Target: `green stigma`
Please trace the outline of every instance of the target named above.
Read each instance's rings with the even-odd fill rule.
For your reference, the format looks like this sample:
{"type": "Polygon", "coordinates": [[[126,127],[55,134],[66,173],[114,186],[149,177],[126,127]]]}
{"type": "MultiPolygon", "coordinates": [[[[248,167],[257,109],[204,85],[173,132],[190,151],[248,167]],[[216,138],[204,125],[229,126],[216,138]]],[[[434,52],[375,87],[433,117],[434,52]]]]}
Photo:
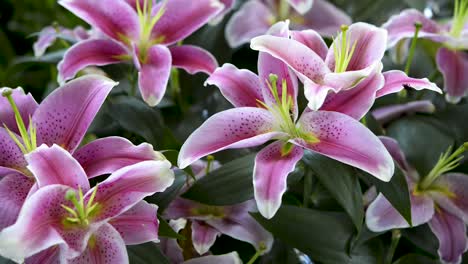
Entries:
{"type": "Polygon", "coordinates": [[[347,25],[342,25],[341,28],[341,43],[340,47],[336,46],[337,42],[334,42],[333,47],[334,51],[335,63],[335,72],[337,73],[341,73],[346,71],[350,61],[351,61],[357,42],[356,40],[351,47],[348,39],[347,32],[349,28],[347,25]]]}
{"type": "Polygon", "coordinates": [[[95,215],[99,208],[99,204],[94,202],[95,197],[98,189],[97,185],[90,198],[86,204],[85,204],[84,200],[84,196],[81,188],[79,188],[78,195],[78,199],[75,191],[71,189],[67,191],[65,195],[65,199],[69,201],[74,205],[74,209],[65,205],[61,205],[70,215],[65,218],[63,223],[67,225],[73,224],[76,225],[85,226],[85,227],[89,225],[89,219],[94,215],[95,215]]]}
{"type": "MultiPolygon", "coordinates": [[[[267,80],[267,85],[270,90],[273,97],[275,101],[275,104],[269,105],[264,102],[257,100],[258,106],[265,108],[272,114],[276,121],[278,125],[280,130],[290,135],[290,138],[300,138],[305,140],[310,143],[315,143],[319,142],[316,136],[310,133],[303,132],[294,122],[293,113],[294,103],[292,97],[288,95],[287,86],[287,82],[284,78],[281,82],[281,96],[279,95],[277,86],[278,76],[274,74],[270,74],[269,79],[269,83],[267,80]]],[[[287,144],[285,144],[282,150],[282,155],[284,156],[290,153],[293,148],[287,144]]]]}
{"type": "Polygon", "coordinates": [[[140,26],[139,51],[141,55],[140,58],[143,63],[146,59],[146,54],[149,48],[155,44],[161,42],[164,38],[164,36],[153,40],[151,35],[153,28],[163,15],[165,11],[166,0],[158,11],[153,17],[152,13],[153,5],[153,0],[144,0],[143,6],[141,6],[140,1],[136,0],[136,5],[139,22],[140,26]]]}
{"type": "Polygon", "coordinates": [[[462,31],[466,22],[467,22],[468,18],[468,0],[455,0],[454,13],[454,14],[451,31],[450,34],[455,37],[460,37],[462,31]]]}
{"type": "Polygon", "coordinates": [[[468,149],[468,142],[466,142],[456,150],[452,154],[452,146],[448,148],[446,152],[441,154],[438,161],[434,167],[429,173],[422,181],[419,185],[420,190],[425,190],[431,187],[432,183],[441,175],[454,169],[460,165],[460,162],[463,158],[462,154],[468,149]]]}
{"type": "Polygon", "coordinates": [[[24,155],[31,152],[37,148],[36,137],[36,129],[32,122],[31,117],[29,117],[29,133],[26,127],[22,117],[16,104],[12,96],[13,90],[9,88],[5,88],[3,92],[2,91],[2,96],[6,98],[10,104],[14,113],[17,126],[21,136],[22,142],[18,139],[15,133],[13,133],[4,123],[4,127],[7,131],[10,136],[18,146],[21,150],[24,155]]]}

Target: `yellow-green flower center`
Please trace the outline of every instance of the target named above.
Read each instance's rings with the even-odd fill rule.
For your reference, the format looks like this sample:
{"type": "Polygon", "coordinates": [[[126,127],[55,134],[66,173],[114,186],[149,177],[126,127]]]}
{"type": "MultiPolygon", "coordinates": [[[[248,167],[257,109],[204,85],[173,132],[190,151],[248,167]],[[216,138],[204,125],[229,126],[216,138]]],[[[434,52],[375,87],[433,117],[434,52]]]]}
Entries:
{"type": "Polygon", "coordinates": [[[341,45],[336,45],[339,43],[336,41],[334,41],[333,48],[334,49],[335,67],[334,71],[337,73],[341,73],[346,71],[350,61],[351,61],[357,42],[356,40],[352,45],[351,45],[348,39],[348,32],[347,32],[349,27],[346,25],[342,25],[341,28],[341,45]]]}
{"type": "Polygon", "coordinates": [[[450,32],[451,35],[458,38],[461,34],[467,21],[468,21],[468,0],[455,0],[454,13],[454,14],[451,31],[450,32]]]}
{"type": "Polygon", "coordinates": [[[201,216],[210,216],[214,218],[222,218],[226,215],[225,214],[223,207],[218,206],[200,205],[198,207],[194,208],[191,210],[194,215],[201,216]]]}
{"type": "Polygon", "coordinates": [[[88,226],[90,224],[90,220],[99,210],[99,203],[94,203],[94,199],[98,189],[97,185],[87,203],[85,203],[83,193],[80,187],[78,193],[78,198],[75,190],[70,189],[65,196],[66,200],[70,201],[74,206],[74,208],[72,208],[62,204],[61,206],[70,214],[64,218],[62,223],[67,226],[72,225],[78,225],[84,227],[88,226]]]}

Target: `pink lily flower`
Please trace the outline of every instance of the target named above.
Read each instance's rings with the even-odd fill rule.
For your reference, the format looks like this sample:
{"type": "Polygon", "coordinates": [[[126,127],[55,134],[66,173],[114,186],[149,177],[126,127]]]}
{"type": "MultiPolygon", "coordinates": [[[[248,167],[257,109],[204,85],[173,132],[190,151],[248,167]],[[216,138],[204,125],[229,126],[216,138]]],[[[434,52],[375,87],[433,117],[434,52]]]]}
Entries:
{"type": "Polygon", "coordinates": [[[326,36],[332,36],[339,28],[343,24],[347,24],[351,23],[351,19],[341,10],[326,1],[322,0],[315,1],[309,0],[250,0],[242,6],[240,10],[231,18],[226,27],[226,38],[231,47],[236,47],[248,42],[254,37],[264,34],[275,23],[280,20],[291,19],[293,28],[298,29],[312,28],[326,36]]]}
{"type": "MultiPolygon", "coordinates": [[[[465,151],[465,147],[461,147],[451,155],[450,150],[443,154],[435,167],[426,177],[422,178],[418,173],[407,161],[397,142],[393,139],[385,137],[380,138],[406,176],[410,191],[412,220],[412,227],[427,223],[439,241],[439,256],[446,263],[461,263],[462,255],[468,248],[468,239],[466,235],[466,224],[468,224],[468,206],[467,201],[468,175],[457,173],[447,172],[455,168],[461,159],[459,155],[465,151]]],[[[366,223],[369,229],[375,232],[379,232],[399,228],[406,228],[411,227],[383,195],[379,194],[375,200],[370,204],[366,214],[366,223]]]]}
{"type": "Polygon", "coordinates": [[[58,37],[62,37],[75,42],[87,39],[91,37],[93,33],[84,29],[83,27],[79,26],[73,29],[64,28],[59,26],[47,26],[39,32],[37,41],[33,45],[34,55],[37,57],[41,57],[45,52],[48,48],[54,44],[58,37]]]}
{"type": "Polygon", "coordinates": [[[106,180],[91,188],[85,171],[78,162],[64,149],[55,144],[51,147],[43,145],[26,155],[29,169],[37,180],[39,189],[26,200],[15,223],[0,232],[0,254],[17,262],[27,261],[33,263],[44,263],[45,258],[51,263],[122,263],[129,263],[125,246],[158,240],[157,206],[146,203],[143,198],[158,192],[162,192],[174,182],[174,176],[169,161],[143,161],[114,171],[106,180]]]}
{"type": "Polygon", "coordinates": [[[161,155],[155,152],[150,144],[143,144],[136,146],[126,139],[119,137],[109,137],[96,140],[82,147],[77,150],[88,128],[111,89],[118,84],[107,78],[96,75],[88,75],[72,81],[54,91],[39,105],[30,94],[25,95],[21,88],[13,89],[3,87],[0,91],[5,97],[0,97],[0,122],[5,127],[0,127],[0,201],[0,230],[14,223],[23,204],[29,193],[34,191],[38,188],[37,180],[27,167],[25,155],[34,150],[38,144],[46,144],[50,146],[57,144],[72,154],[79,162],[89,177],[94,177],[104,174],[111,173],[118,169],[141,161],[161,159],[161,155]]]}
{"type": "Polygon", "coordinates": [[[217,61],[208,51],[192,45],[173,45],[191,34],[217,15],[223,8],[223,4],[217,0],[177,0],[163,1],[153,5],[153,0],[138,1],[134,0],[106,0],[102,1],[82,0],[63,0],[58,2],[95,28],[101,31],[106,37],[91,39],[79,42],[69,49],[58,66],[60,83],[74,77],[78,71],[88,66],[95,65],[100,66],[128,61],[133,62],[139,72],[138,77],[140,91],[144,101],[151,106],[157,105],[164,95],[169,78],[172,66],[183,69],[192,74],[199,72],[210,74],[217,66],[217,61]]]}
{"type": "Polygon", "coordinates": [[[359,119],[369,111],[376,98],[401,91],[407,85],[417,90],[426,89],[441,92],[437,86],[426,79],[416,79],[408,77],[404,72],[394,70],[382,73],[382,59],[384,55],[387,36],[386,30],[364,23],[356,23],[349,26],[343,26],[341,32],[329,48],[317,32],[312,30],[292,31],[281,36],[265,35],[254,38],[251,42],[252,49],[267,53],[287,64],[297,75],[304,84],[305,95],[309,102],[308,107],[314,110],[327,110],[345,113],[355,118],[359,119]]]}
{"type": "Polygon", "coordinates": [[[452,103],[457,103],[468,91],[468,76],[460,73],[468,72],[468,56],[462,51],[468,49],[468,1],[464,0],[455,0],[454,18],[448,23],[442,24],[425,17],[420,11],[413,9],[409,9],[404,11],[397,15],[391,17],[382,27],[388,30],[389,35],[388,42],[388,49],[397,45],[403,50],[406,48],[403,41],[414,36],[415,32],[415,24],[418,23],[422,25],[417,38],[424,38],[442,44],[437,53],[436,58],[438,69],[442,72],[444,79],[444,88],[446,92],[446,100],[452,103]]]}
{"type": "MultiPolygon", "coordinates": [[[[242,262],[237,252],[232,252],[227,254],[221,255],[208,255],[206,254],[203,256],[191,258],[186,261],[184,261],[183,249],[181,248],[176,239],[165,238],[161,238],[159,245],[164,255],[168,257],[171,264],[216,264],[220,263],[225,264],[241,264],[242,262]]],[[[186,227],[187,221],[186,219],[181,218],[176,220],[170,220],[169,223],[170,227],[177,233],[186,227]]]]}
{"type": "MultiPolygon", "coordinates": [[[[236,108],[215,114],[190,135],[182,147],[179,156],[178,163],[180,168],[184,168],[204,156],[226,149],[259,146],[271,140],[276,140],[259,152],[256,158],[253,179],[255,198],[260,213],[267,218],[272,218],[281,205],[281,198],[286,189],[286,178],[303,155],[304,148],[361,169],[384,181],[389,181],[394,171],[393,160],[379,139],[358,121],[342,113],[330,111],[313,111],[307,110],[298,118],[297,98],[298,92],[297,78],[284,63],[265,53],[260,53],[258,66],[259,76],[247,70],[240,70],[230,64],[226,64],[216,70],[205,83],[218,86],[223,94],[236,108]]],[[[279,25],[269,32],[280,35],[288,33],[279,25]]]]}
{"type": "Polygon", "coordinates": [[[249,0],[233,15],[226,26],[225,37],[229,45],[234,48],[246,43],[249,43],[252,38],[265,34],[272,25],[279,21],[290,19],[292,23],[292,27],[297,30],[304,29],[313,29],[325,36],[330,37],[338,31],[341,25],[351,23],[351,18],[342,11],[330,3],[324,0],[249,0]]]}

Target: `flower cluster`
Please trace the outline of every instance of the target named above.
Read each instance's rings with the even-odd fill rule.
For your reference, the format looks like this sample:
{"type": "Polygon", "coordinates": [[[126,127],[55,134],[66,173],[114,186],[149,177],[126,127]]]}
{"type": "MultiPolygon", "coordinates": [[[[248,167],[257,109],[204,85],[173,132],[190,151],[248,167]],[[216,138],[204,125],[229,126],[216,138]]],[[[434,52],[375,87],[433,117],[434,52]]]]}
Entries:
{"type": "Polygon", "coordinates": [[[453,20],[437,22],[414,8],[392,15],[382,26],[353,21],[345,12],[325,0],[61,0],[57,3],[88,24],[90,29],[80,26],[70,29],[54,23],[41,31],[33,48],[36,59],[60,45],[65,47],[56,68],[58,87],[39,102],[22,88],[0,87],[0,256],[19,263],[129,263],[135,259],[157,263],[239,263],[251,257],[247,264],[292,261],[327,263],[356,263],[356,255],[375,250],[375,263],[397,263],[421,263],[438,258],[444,263],[461,263],[468,246],[466,227],[468,223],[467,174],[462,154],[468,149],[468,131],[454,116],[466,113],[464,96],[468,93],[468,0],[455,0],[453,20]],[[219,67],[217,59],[209,50],[218,29],[223,29],[225,41],[234,50],[233,63],[242,52],[258,52],[258,58],[243,58],[257,64],[257,73],[226,62],[219,67]],[[404,232],[426,224],[435,236],[438,249],[396,250],[402,233],[410,242],[419,241],[404,232]],[[416,51],[422,41],[430,46],[426,51],[434,63],[435,73],[427,78],[414,68],[418,61],[416,51]],[[389,241],[379,234],[391,230],[392,243],[381,253],[375,248],[389,241]],[[388,50],[396,63],[406,61],[405,71],[385,58],[388,50]],[[186,82],[192,82],[193,97],[181,89],[186,82]],[[196,73],[204,73],[204,87],[197,87],[196,73]],[[109,66],[90,74],[89,67],[109,66]],[[212,111],[209,100],[215,100],[217,111],[212,111]],[[229,109],[219,108],[227,101],[233,106],[229,109]]]}

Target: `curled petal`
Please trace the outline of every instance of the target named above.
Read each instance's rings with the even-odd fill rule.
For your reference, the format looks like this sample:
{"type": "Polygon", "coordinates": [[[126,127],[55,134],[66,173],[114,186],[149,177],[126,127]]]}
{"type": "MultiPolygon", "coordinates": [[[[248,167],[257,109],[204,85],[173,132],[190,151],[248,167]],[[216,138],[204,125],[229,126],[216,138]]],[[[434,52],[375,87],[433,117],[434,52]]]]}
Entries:
{"type": "Polygon", "coordinates": [[[415,9],[409,9],[405,10],[397,15],[392,16],[386,23],[381,26],[388,31],[389,38],[388,39],[388,46],[392,47],[399,41],[405,38],[410,38],[414,36],[415,30],[415,23],[421,23],[422,26],[418,34],[419,38],[430,38],[436,41],[442,37],[438,34],[442,30],[437,23],[427,18],[419,11],[415,9]]]}
{"type": "Polygon", "coordinates": [[[448,196],[443,194],[434,193],[432,194],[439,205],[446,211],[447,211],[468,223],[468,178],[466,174],[458,173],[448,173],[443,175],[434,183],[436,186],[440,186],[445,189],[452,194],[448,196]]]}
{"type": "Polygon", "coordinates": [[[0,231],[6,227],[14,224],[17,218],[21,208],[31,188],[34,183],[33,179],[27,177],[19,173],[14,173],[7,175],[0,179],[0,215],[2,216],[0,219],[0,231]]]}
{"type": "Polygon", "coordinates": [[[372,111],[372,114],[376,120],[381,124],[386,124],[406,114],[409,115],[415,113],[434,113],[436,109],[434,105],[431,101],[427,100],[423,100],[419,101],[414,101],[404,104],[386,106],[378,108],[372,111]]]}
{"type": "MultiPolygon", "coordinates": [[[[30,93],[25,94],[22,88],[18,86],[18,88],[12,90],[11,96],[17,107],[23,121],[26,127],[28,127],[30,118],[38,107],[37,103],[30,93]]],[[[17,125],[14,112],[11,106],[6,97],[0,96],[0,124],[1,126],[5,125],[9,130],[18,134],[20,133],[17,125]]],[[[0,95],[6,89],[4,88],[0,88],[0,95]]]]}
{"type": "Polygon", "coordinates": [[[128,54],[128,50],[119,43],[108,39],[92,39],[79,42],[66,51],[62,60],[58,65],[58,82],[61,83],[73,78],[79,71],[89,66],[102,66],[121,62],[123,57],[128,54]]]}
{"type": "Polygon", "coordinates": [[[312,7],[304,16],[304,21],[300,23],[303,27],[312,29],[324,36],[330,37],[335,36],[340,29],[341,25],[350,25],[352,22],[351,18],[343,11],[338,8],[329,2],[325,0],[314,0],[312,7]]]}
{"type": "Polygon", "coordinates": [[[214,71],[206,81],[205,84],[216,85],[220,90],[224,97],[236,107],[242,107],[246,106],[255,107],[259,104],[257,100],[263,101],[260,81],[257,75],[248,70],[243,69],[239,70],[236,66],[227,63],[214,71]]]}
{"type": "Polygon", "coordinates": [[[197,258],[190,259],[184,262],[184,264],[220,264],[218,263],[227,264],[242,264],[242,261],[236,251],[230,253],[221,255],[210,255],[197,258]]]}
{"type": "Polygon", "coordinates": [[[171,169],[171,164],[167,161],[144,161],[139,163],[119,169],[105,180],[88,192],[85,196],[85,201],[89,200],[95,188],[98,188],[94,201],[100,205],[99,215],[95,216],[95,221],[103,221],[118,216],[131,208],[147,196],[152,195],[157,192],[162,192],[174,182],[174,174],[171,169]]]}
{"type": "Polygon", "coordinates": [[[192,230],[192,239],[194,247],[198,254],[202,255],[208,252],[211,247],[215,242],[216,238],[220,235],[219,231],[204,223],[199,221],[193,221],[191,226],[192,230]]]}
{"type": "Polygon", "coordinates": [[[109,224],[104,224],[92,234],[87,243],[87,247],[79,256],[68,261],[68,263],[73,264],[89,263],[90,264],[115,263],[124,264],[129,263],[125,243],[122,238],[116,230],[109,224]]]}
{"type": "Polygon", "coordinates": [[[225,37],[230,47],[235,48],[241,45],[249,42],[252,38],[266,33],[272,23],[274,16],[269,8],[265,4],[260,1],[255,0],[251,0],[247,2],[231,17],[226,26],[225,33],[225,37]]]}
{"type": "Polygon", "coordinates": [[[141,201],[128,210],[108,222],[118,231],[125,242],[126,245],[133,245],[140,244],[152,241],[154,242],[158,242],[158,232],[159,222],[157,218],[157,211],[158,207],[154,204],[150,204],[145,201],[141,201]]]}
{"type": "Polygon", "coordinates": [[[123,40],[123,37],[128,38],[133,40],[137,40],[140,32],[140,27],[137,12],[129,5],[124,1],[103,0],[98,2],[91,0],[62,0],[58,2],[60,4],[85,21],[94,27],[95,27],[110,37],[116,40],[123,40]]]}
{"type": "Polygon", "coordinates": [[[281,153],[285,142],[278,141],[262,149],[256,156],[253,177],[253,181],[255,198],[259,212],[265,217],[269,219],[273,217],[281,205],[282,197],[287,187],[287,177],[289,173],[293,171],[297,162],[302,158],[303,154],[302,148],[295,146],[286,154],[281,153]]]}
{"type": "Polygon", "coordinates": [[[75,189],[81,188],[85,192],[89,190],[90,186],[85,172],[79,163],[71,155],[71,154],[62,148],[55,144],[50,148],[45,145],[42,145],[32,152],[26,155],[26,159],[28,162],[28,168],[33,174],[37,182],[39,188],[49,185],[59,184],[62,185],[69,186],[75,189]]]}
{"type": "Polygon", "coordinates": [[[385,95],[398,92],[402,90],[407,87],[412,88],[416,90],[421,90],[426,89],[440,93],[442,93],[441,89],[434,83],[429,81],[427,78],[419,79],[412,78],[407,76],[404,72],[396,70],[392,70],[383,73],[385,80],[385,84],[377,93],[377,98],[381,97],[385,95]]]}
{"type": "Polygon", "coordinates": [[[200,28],[220,13],[224,8],[224,4],[217,0],[199,0],[195,1],[187,0],[171,0],[163,4],[161,2],[153,13],[163,6],[165,10],[159,21],[157,22],[152,31],[152,35],[154,39],[161,39],[162,44],[173,44],[185,38],[200,28]]]}
{"type": "Polygon", "coordinates": [[[34,114],[32,120],[37,130],[37,141],[38,145],[45,144],[49,146],[56,144],[70,152],[74,151],[81,141],[93,119],[97,113],[110,91],[117,83],[105,77],[96,75],[87,75],[69,82],[51,93],[40,105],[34,114]]]}
{"type": "Polygon", "coordinates": [[[325,60],[326,57],[328,52],[328,47],[323,39],[320,35],[320,34],[313,30],[303,30],[301,31],[291,31],[291,38],[307,46],[308,48],[312,50],[324,60],[325,60]]]}
{"type": "Polygon", "coordinates": [[[371,131],[356,120],[346,115],[337,112],[319,111],[304,113],[299,120],[299,128],[305,133],[309,133],[318,139],[318,142],[308,142],[303,139],[295,139],[291,141],[296,144],[349,165],[356,167],[365,171],[383,181],[389,182],[394,172],[394,164],[392,158],[381,142],[371,131]]]}
{"type": "Polygon", "coordinates": [[[314,2],[314,0],[288,0],[288,2],[299,14],[303,15],[310,10],[314,2]]]}
{"type": "MultiPolygon", "coordinates": [[[[406,221],[391,204],[382,194],[379,194],[375,200],[370,204],[366,212],[366,224],[369,229],[374,232],[379,232],[397,228],[405,228],[410,227],[406,221]]],[[[430,197],[424,196],[417,196],[411,195],[411,207],[412,227],[427,223],[434,215],[434,203],[430,197]]]]}
{"type": "Polygon", "coordinates": [[[338,112],[343,113],[359,120],[370,110],[375,101],[377,91],[384,85],[384,76],[379,72],[377,72],[368,77],[352,89],[341,91],[337,93],[329,93],[320,109],[321,110],[338,112]]]}
{"type": "Polygon", "coordinates": [[[175,46],[170,48],[172,59],[172,64],[174,67],[181,68],[185,70],[191,74],[195,74],[201,72],[208,74],[212,74],[218,66],[217,60],[212,54],[205,50],[199,47],[191,45],[183,45],[181,46],[175,46]]]}
{"type": "Polygon", "coordinates": [[[431,221],[430,220],[429,225],[433,233],[435,234],[439,241],[439,246],[438,253],[442,260],[446,263],[461,263],[463,253],[468,249],[468,240],[466,234],[466,226],[464,222],[459,218],[442,209],[438,209],[431,221]]]}
{"type": "Polygon", "coordinates": [[[37,41],[33,44],[34,56],[39,57],[43,55],[48,47],[49,47],[55,42],[57,35],[57,31],[54,27],[50,26],[44,28],[39,32],[39,36],[37,41]]]}
{"type": "MultiPolygon", "coordinates": [[[[415,170],[408,162],[405,155],[400,147],[398,142],[394,139],[389,137],[381,136],[379,136],[379,138],[382,142],[394,160],[400,168],[408,174],[409,173],[413,173],[418,174],[415,170]]],[[[418,179],[414,179],[412,180],[416,180],[418,179]]]]}
{"type": "Polygon", "coordinates": [[[262,144],[275,137],[283,136],[284,133],[274,131],[274,117],[266,110],[261,108],[245,107],[240,108],[230,109],[216,114],[211,117],[189,136],[182,147],[179,154],[178,163],[180,168],[184,168],[202,157],[225,149],[234,148],[241,148],[257,146],[262,144]]]}
{"type": "Polygon", "coordinates": [[[141,67],[138,78],[140,91],[144,101],[150,106],[156,106],[162,99],[165,93],[170,74],[172,62],[171,54],[168,48],[162,45],[155,45],[149,49],[146,62],[141,65],[141,67]]]}
{"type": "MultiPolygon", "coordinates": [[[[18,170],[23,171],[26,167],[27,163],[21,150],[15,142],[10,136],[6,129],[0,126],[0,149],[2,150],[0,153],[0,178],[5,173],[9,173],[11,169],[14,170],[18,170]]],[[[21,140],[21,136],[14,134],[17,139],[21,140]]]]}
{"type": "Polygon", "coordinates": [[[105,174],[109,174],[123,167],[135,164],[142,161],[149,160],[157,160],[159,158],[151,145],[146,142],[136,146],[133,143],[126,139],[121,137],[108,137],[93,141],[77,150],[73,155],[83,168],[89,178],[105,174]]]}
{"type": "Polygon", "coordinates": [[[444,88],[446,92],[446,97],[447,101],[454,103],[458,103],[463,96],[467,93],[468,89],[468,74],[466,74],[468,71],[468,55],[463,52],[465,51],[453,51],[446,48],[440,48],[437,53],[436,60],[439,71],[441,71],[444,77],[444,88]]]}
{"type": "Polygon", "coordinates": [[[306,98],[308,101],[308,108],[309,108],[315,111],[320,109],[323,105],[324,104],[327,97],[331,94],[334,89],[334,88],[325,85],[317,84],[311,81],[305,79],[304,84],[304,94],[306,98]]]}

